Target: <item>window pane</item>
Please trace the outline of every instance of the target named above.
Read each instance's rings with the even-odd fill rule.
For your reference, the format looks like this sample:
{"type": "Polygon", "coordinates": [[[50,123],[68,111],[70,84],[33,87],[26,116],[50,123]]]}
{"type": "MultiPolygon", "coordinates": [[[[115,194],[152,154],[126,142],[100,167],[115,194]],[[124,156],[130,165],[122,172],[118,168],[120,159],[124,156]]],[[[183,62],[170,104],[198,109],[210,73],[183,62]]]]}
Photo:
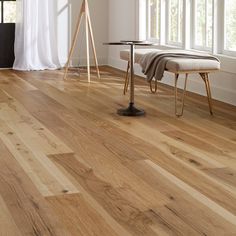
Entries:
{"type": "Polygon", "coordinates": [[[213,0],[208,0],[207,3],[207,33],[206,37],[207,35],[206,44],[207,42],[206,46],[211,48],[212,47],[213,33],[213,0]]]}
{"type": "Polygon", "coordinates": [[[15,23],[16,21],[16,1],[5,1],[3,6],[4,12],[4,23],[15,23]]]}
{"type": "Polygon", "coordinates": [[[169,3],[169,34],[168,41],[172,43],[181,43],[182,41],[182,35],[183,17],[183,0],[170,0],[169,3]]]}
{"type": "Polygon", "coordinates": [[[160,0],[150,0],[150,32],[150,37],[152,38],[159,39],[160,31],[160,0]]]}
{"type": "Polygon", "coordinates": [[[195,44],[196,46],[200,46],[205,48],[207,47],[208,48],[212,47],[212,39],[213,29],[212,31],[213,23],[213,0],[196,0],[196,12],[195,23],[196,21],[195,30],[195,44]]]}
{"type": "Polygon", "coordinates": [[[236,51],[236,1],[234,0],[225,0],[225,35],[225,49],[228,50],[232,51],[236,51]]]}
{"type": "Polygon", "coordinates": [[[205,0],[197,0],[196,7],[196,41],[196,45],[200,46],[204,46],[205,45],[205,41],[206,35],[205,36],[206,18],[206,13],[205,4],[205,0]]]}

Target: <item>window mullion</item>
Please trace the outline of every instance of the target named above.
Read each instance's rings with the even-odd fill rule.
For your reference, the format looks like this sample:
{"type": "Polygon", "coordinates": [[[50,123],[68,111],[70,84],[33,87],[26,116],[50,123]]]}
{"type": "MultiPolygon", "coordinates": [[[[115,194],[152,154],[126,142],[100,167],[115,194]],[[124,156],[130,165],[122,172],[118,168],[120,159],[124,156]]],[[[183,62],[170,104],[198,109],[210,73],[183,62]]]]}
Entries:
{"type": "Polygon", "coordinates": [[[193,48],[194,48],[196,44],[196,16],[197,18],[196,9],[196,0],[192,0],[191,10],[192,16],[191,21],[192,19],[191,26],[191,35],[192,35],[190,43],[192,44],[190,44],[192,49],[193,48]]]}
{"type": "Polygon", "coordinates": [[[217,39],[218,53],[223,53],[225,42],[225,9],[225,0],[217,0],[217,33],[217,39]]]}
{"type": "Polygon", "coordinates": [[[180,40],[180,0],[178,0],[178,6],[177,21],[177,39],[179,43],[180,40]]]}
{"type": "Polygon", "coordinates": [[[0,5],[1,9],[1,22],[0,23],[4,23],[4,16],[3,5],[3,1],[1,0],[1,5],[0,3],[1,7],[0,5]]]}

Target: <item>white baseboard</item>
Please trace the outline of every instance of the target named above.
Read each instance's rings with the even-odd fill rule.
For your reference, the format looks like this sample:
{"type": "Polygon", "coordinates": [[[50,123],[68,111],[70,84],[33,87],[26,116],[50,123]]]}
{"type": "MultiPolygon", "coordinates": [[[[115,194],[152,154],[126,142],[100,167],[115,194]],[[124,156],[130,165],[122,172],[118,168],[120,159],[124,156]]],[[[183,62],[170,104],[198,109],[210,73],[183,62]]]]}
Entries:
{"type": "MultiPolygon", "coordinates": [[[[231,104],[236,106],[236,90],[234,90],[233,85],[231,88],[225,87],[220,87],[215,84],[214,83],[214,75],[209,77],[211,78],[210,79],[212,94],[213,99],[215,99],[226,103],[231,104]]],[[[206,93],[204,85],[204,84],[199,78],[197,75],[190,75],[188,82],[187,90],[197,94],[204,95],[205,97],[206,93]]],[[[127,62],[125,61],[113,58],[109,58],[108,63],[108,65],[118,69],[123,70],[125,71],[127,66],[127,62]]],[[[174,82],[174,78],[173,74],[166,72],[165,73],[164,77],[161,83],[173,86],[174,82]]],[[[139,65],[135,65],[135,74],[140,76],[144,78],[144,76],[141,71],[141,69],[139,65]]],[[[180,77],[179,81],[179,85],[178,87],[182,88],[184,83],[183,78],[181,79],[180,77]]],[[[227,73],[223,72],[225,76],[224,75],[224,79],[226,80],[231,78],[227,78],[227,73]]],[[[236,80],[235,78],[234,87],[236,87],[236,80]]]]}

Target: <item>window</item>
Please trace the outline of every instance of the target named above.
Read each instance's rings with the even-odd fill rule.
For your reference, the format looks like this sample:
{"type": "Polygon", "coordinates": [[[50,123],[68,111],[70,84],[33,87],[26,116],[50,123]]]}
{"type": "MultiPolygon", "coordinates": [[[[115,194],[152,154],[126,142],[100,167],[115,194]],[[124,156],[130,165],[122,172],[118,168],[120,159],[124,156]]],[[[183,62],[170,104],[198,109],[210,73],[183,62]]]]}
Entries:
{"type": "Polygon", "coordinates": [[[15,23],[16,19],[16,1],[12,0],[0,0],[0,23],[15,23]]]}
{"type": "Polygon", "coordinates": [[[149,38],[156,39],[158,42],[160,38],[160,0],[150,0],[149,4],[148,5],[148,13],[150,21],[149,23],[148,32],[149,38]]]}
{"type": "Polygon", "coordinates": [[[11,68],[13,65],[15,57],[14,56],[14,50],[15,30],[15,23],[14,25],[16,18],[16,1],[11,0],[0,0],[0,68],[11,68]]]}
{"type": "Polygon", "coordinates": [[[186,49],[194,49],[206,51],[209,51],[215,54],[223,54],[236,56],[236,0],[139,0],[143,9],[139,9],[139,13],[147,18],[147,23],[146,27],[147,31],[146,38],[150,40],[158,41],[161,45],[168,46],[173,46],[186,49]]]}
{"type": "Polygon", "coordinates": [[[168,44],[177,45],[181,45],[182,41],[183,17],[183,0],[169,0],[168,3],[168,44]]]}
{"type": "Polygon", "coordinates": [[[194,23],[193,28],[195,29],[194,34],[194,48],[205,50],[211,50],[212,46],[213,34],[213,0],[195,0],[194,9],[194,23]]]}
{"type": "Polygon", "coordinates": [[[224,49],[227,51],[232,51],[236,52],[236,1],[234,0],[225,0],[225,38],[224,49]]]}

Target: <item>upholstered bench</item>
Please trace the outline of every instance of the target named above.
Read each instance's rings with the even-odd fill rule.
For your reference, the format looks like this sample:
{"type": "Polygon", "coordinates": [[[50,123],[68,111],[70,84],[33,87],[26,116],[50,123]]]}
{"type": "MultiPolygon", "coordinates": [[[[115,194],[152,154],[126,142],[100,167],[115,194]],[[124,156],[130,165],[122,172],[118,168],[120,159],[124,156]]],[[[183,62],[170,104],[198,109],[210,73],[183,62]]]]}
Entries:
{"type": "MultiPolygon", "coordinates": [[[[204,59],[197,59],[173,58],[167,62],[165,70],[171,72],[175,74],[175,113],[178,117],[183,115],[185,99],[186,90],[188,77],[189,74],[199,74],[203,80],[205,84],[208,100],[210,113],[212,116],[213,112],[211,99],[211,92],[209,80],[209,73],[214,72],[220,70],[220,62],[212,60],[204,59]],[[177,88],[178,83],[178,79],[180,74],[185,74],[185,80],[182,99],[182,104],[180,114],[177,110],[178,86],[177,88]]],[[[120,58],[128,62],[125,82],[124,89],[124,95],[127,91],[129,82],[129,74],[130,64],[129,60],[130,56],[128,50],[124,50],[120,52],[120,58]]],[[[157,49],[136,49],[135,54],[135,63],[139,63],[142,57],[147,53],[155,51],[161,51],[157,49]]],[[[157,80],[155,83],[155,89],[150,81],[150,89],[153,94],[157,91],[157,80]]]]}

